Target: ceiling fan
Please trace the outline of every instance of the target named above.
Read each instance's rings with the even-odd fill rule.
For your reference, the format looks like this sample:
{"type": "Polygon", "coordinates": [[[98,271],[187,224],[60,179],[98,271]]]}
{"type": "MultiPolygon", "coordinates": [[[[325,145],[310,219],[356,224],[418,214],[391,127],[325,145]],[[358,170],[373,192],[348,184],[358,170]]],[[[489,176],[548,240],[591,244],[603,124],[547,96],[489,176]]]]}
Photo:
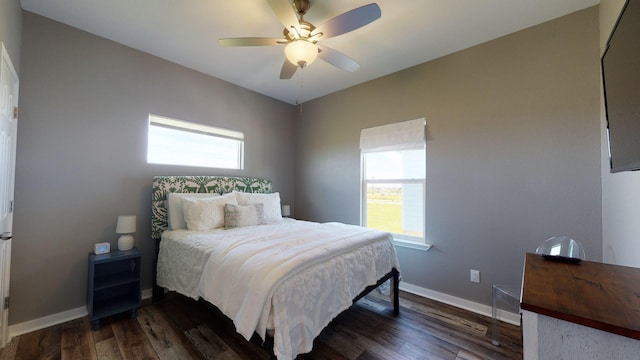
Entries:
{"type": "Polygon", "coordinates": [[[376,20],[381,17],[381,11],[378,5],[373,3],[356,8],[339,15],[316,27],[302,18],[310,7],[309,0],[285,0],[266,0],[269,5],[284,26],[284,38],[249,37],[235,38],[225,38],[219,39],[219,44],[225,46],[261,46],[284,45],[286,58],[280,73],[280,79],[290,79],[298,68],[302,68],[310,64],[318,57],[332,65],[346,71],[353,72],[359,68],[359,64],[341,52],[332,49],[318,44],[319,40],[344,34],[359,28],[376,20]]]}

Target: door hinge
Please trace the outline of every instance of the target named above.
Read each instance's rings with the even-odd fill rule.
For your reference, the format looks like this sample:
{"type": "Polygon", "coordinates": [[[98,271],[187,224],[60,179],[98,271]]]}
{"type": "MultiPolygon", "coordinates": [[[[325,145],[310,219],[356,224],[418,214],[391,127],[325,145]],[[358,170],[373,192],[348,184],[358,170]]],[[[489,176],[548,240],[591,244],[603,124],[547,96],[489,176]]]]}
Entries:
{"type": "Polygon", "coordinates": [[[4,309],[8,309],[9,308],[10,300],[10,296],[9,298],[8,296],[4,298],[4,309]]]}
{"type": "Polygon", "coordinates": [[[12,213],[14,212],[14,200],[11,200],[9,206],[9,212],[12,213]]]}
{"type": "Polygon", "coordinates": [[[13,109],[13,118],[16,119],[18,118],[19,109],[18,106],[14,106],[13,109]]]}

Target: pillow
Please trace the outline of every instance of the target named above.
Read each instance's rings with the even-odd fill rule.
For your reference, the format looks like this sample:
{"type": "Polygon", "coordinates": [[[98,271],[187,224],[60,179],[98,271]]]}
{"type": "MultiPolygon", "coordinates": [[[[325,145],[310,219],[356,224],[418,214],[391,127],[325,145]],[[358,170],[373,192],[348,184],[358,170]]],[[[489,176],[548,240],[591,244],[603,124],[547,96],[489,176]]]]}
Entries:
{"type": "Polygon", "coordinates": [[[169,230],[188,229],[184,217],[183,207],[181,199],[185,197],[194,198],[202,198],[217,197],[221,195],[215,193],[168,193],[166,204],[167,212],[167,221],[169,230]]]}
{"type": "Polygon", "coordinates": [[[280,197],[278,192],[269,194],[255,193],[247,193],[235,191],[232,193],[235,194],[237,199],[238,205],[245,205],[262,203],[264,207],[264,218],[266,222],[277,222],[282,221],[280,197]]]}
{"type": "Polygon", "coordinates": [[[237,228],[246,226],[257,225],[261,225],[265,224],[263,212],[263,203],[251,204],[242,206],[240,205],[224,204],[224,225],[225,229],[237,228]]]}
{"type": "Polygon", "coordinates": [[[230,204],[237,205],[236,198],[230,195],[223,195],[223,196],[204,198],[193,198],[185,197],[181,199],[184,209],[184,215],[185,221],[189,230],[204,231],[220,228],[224,226],[224,207],[226,203],[230,204]]]}

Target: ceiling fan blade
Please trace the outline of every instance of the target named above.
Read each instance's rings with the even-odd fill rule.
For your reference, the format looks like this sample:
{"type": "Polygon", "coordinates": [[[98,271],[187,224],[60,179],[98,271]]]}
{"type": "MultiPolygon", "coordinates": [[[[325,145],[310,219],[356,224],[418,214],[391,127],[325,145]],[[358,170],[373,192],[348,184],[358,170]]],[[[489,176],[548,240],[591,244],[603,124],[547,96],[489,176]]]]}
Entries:
{"type": "Polygon", "coordinates": [[[299,67],[295,65],[290,62],[286,59],[285,60],[282,67],[280,75],[280,79],[290,79],[294,74],[298,68],[299,67]]]}
{"type": "Polygon", "coordinates": [[[300,24],[297,17],[296,13],[290,1],[288,0],[267,0],[267,2],[278,18],[281,23],[283,24],[286,29],[295,28],[298,34],[300,33],[300,24]]]}
{"type": "Polygon", "coordinates": [[[323,33],[323,38],[327,38],[337,36],[354,30],[370,23],[381,17],[381,8],[375,3],[371,3],[344,13],[337,16],[318,26],[311,34],[311,36],[319,33],[323,33]]]}
{"type": "Polygon", "coordinates": [[[318,45],[319,50],[318,57],[319,57],[330,64],[339,68],[346,71],[353,72],[359,68],[359,64],[344,54],[340,52],[324,46],[318,45]]]}
{"type": "Polygon", "coordinates": [[[281,38],[275,38],[253,37],[246,37],[242,38],[225,38],[219,39],[219,44],[223,46],[266,46],[279,45],[286,44],[286,40],[281,38]]]}

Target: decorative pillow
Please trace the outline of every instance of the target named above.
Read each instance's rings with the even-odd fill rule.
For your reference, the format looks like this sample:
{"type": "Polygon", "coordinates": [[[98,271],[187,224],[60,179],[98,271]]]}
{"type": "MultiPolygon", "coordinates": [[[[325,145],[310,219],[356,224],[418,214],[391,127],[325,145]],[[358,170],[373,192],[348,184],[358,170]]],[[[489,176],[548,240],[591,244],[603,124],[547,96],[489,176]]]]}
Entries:
{"type": "Polygon", "coordinates": [[[166,204],[167,212],[168,230],[187,229],[187,226],[184,215],[182,201],[181,199],[185,197],[192,198],[204,198],[219,197],[220,195],[216,193],[170,193],[168,193],[166,204]]]}
{"type": "Polygon", "coordinates": [[[266,194],[260,193],[247,193],[235,191],[231,193],[235,194],[239,205],[245,205],[262,203],[264,207],[264,218],[267,223],[274,222],[278,222],[282,220],[281,209],[281,204],[280,197],[278,192],[266,194]]]}
{"type": "Polygon", "coordinates": [[[253,204],[243,206],[239,205],[226,204],[224,207],[224,223],[225,229],[235,228],[254,225],[261,225],[266,223],[264,219],[263,208],[263,203],[253,204]]]}
{"type": "Polygon", "coordinates": [[[207,198],[190,198],[186,197],[182,198],[182,202],[184,209],[184,217],[189,230],[205,231],[223,227],[224,225],[224,208],[225,204],[230,204],[237,205],[236,198],[231,195],[223,195],[223,196],[207,198]]]}

